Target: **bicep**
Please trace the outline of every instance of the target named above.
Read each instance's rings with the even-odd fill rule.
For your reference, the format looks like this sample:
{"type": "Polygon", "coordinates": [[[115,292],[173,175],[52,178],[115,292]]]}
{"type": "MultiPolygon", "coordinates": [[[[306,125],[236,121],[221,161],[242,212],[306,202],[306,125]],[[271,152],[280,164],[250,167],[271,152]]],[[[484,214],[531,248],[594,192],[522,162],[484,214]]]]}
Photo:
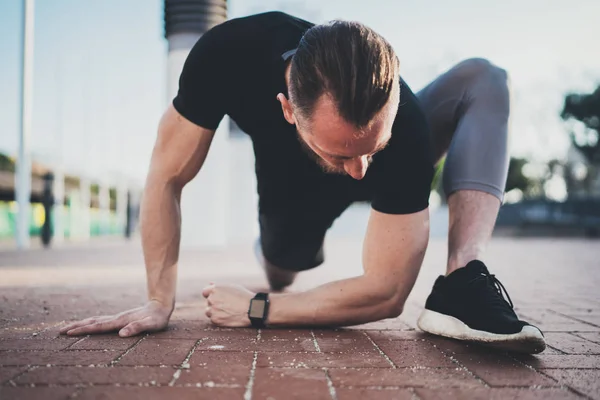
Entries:
{"type": "Polygon", "coordinates": [[[363,252],[363,261],[365,277],[377,288],[387,293],[401,303],[407,298],[415,282],[425,254],[429,238],[429,210],[427,208],[419,212],[408,214],[385,214],[375,210],[371,211],[366,234],[363,252]]]}
{"type": "Polygon", "coordinates": [[[175,185],[179,190],[195,177],[207,156],[215,131],[198,126],[186,119],[171,105],[167,109],[160,120],[157,137],[153,150],[150,166],[149,179],[175,185]]]}

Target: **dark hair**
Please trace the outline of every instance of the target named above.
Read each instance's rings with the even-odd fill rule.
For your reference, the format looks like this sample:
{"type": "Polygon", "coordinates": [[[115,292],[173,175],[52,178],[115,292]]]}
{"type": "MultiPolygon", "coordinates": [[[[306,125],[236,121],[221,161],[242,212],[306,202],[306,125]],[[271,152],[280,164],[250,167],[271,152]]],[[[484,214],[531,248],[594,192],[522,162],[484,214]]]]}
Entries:
{"type": "Polygon", "coordinates": [[[392,47],[384,38],[368,27],[357,22],[335,20],[325,24],[316,25],[305,32],[292,59],[290,75],[290,100],[304,118],[310,119],[317,100],[325,93],[331,96],[342,118],[359,128],[366,126],[389,100],[395,82],[398,77],[399,61],[392,47]]]}

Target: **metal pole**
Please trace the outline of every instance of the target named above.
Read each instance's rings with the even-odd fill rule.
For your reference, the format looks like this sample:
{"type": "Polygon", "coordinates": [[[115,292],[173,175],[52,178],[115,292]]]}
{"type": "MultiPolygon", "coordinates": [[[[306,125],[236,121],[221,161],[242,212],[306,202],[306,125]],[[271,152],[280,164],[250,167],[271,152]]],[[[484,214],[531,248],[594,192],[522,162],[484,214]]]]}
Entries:
{"type": "Polygon", "coordinates": [[[16,166],[15,185],[16,199],[18,207],[16,234],[17,247],[21,249],[28,248],[30,244],[29,231],[31,184],[31,165],[30,142],[32,114],[33,90],[34,9],[34,0],[23,0],[23,23],[22,46],[21,97],[19,151],[16,166]]]}

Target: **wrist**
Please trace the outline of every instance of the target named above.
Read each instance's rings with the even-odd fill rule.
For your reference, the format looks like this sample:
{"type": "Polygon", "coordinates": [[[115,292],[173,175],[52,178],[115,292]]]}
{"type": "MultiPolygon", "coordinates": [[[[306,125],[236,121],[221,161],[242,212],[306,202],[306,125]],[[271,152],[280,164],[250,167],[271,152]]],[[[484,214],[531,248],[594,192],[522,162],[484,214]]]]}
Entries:
{"type": "Polygon", "coordinates": [[[148,302],[150,304],[169,314],[169,315],[173,312],[175,303],[174,300],[165,300],[157,298],[150,298],[148,302]]]}

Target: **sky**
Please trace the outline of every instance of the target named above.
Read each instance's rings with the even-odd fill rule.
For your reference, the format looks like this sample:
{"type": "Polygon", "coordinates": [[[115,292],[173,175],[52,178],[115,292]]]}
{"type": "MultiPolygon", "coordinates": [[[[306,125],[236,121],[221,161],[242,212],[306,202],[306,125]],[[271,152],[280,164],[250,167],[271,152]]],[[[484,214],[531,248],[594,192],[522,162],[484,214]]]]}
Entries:
{"type": "MultiPolygon", "coordinates": [[[[600,82],[600,53],[595,42],[600,35],[597,17],[600,13],[600,2],[596,0],[577,0],[570,2],[554,0],[506,0],[502,2],[487,0],[381,0],[377,2],[338,0],[234,0],[229,3],[229,18],[270,10],[281,10],[318,23],[337,18],[361,21],[385,36],[393,45],[401,61],[401,73],[413,90],[417,91],[453,64],[470,57],[484,57],[509,71],[513,91],[512,154],[542,160],[565,155],[568,144],[565,126],[558,117],[564,94],[570,91],[592,91],[600,82]]],[[[169,100],[166,96],[166,41],[163,35],[163,0],[110,0],[96,1],[64,0],[37,0],[35,6],[34,82],[32,144],[34,159],[47,163],[61,163],[70,171],[98,179],[123,174],[142,181],[146,173],[159,119],[169,100]]],[[[19,126],[20,48],[22,15],[21,0],[0,0],[0,151],[14,155],[17,149],[19,126]]]]}

